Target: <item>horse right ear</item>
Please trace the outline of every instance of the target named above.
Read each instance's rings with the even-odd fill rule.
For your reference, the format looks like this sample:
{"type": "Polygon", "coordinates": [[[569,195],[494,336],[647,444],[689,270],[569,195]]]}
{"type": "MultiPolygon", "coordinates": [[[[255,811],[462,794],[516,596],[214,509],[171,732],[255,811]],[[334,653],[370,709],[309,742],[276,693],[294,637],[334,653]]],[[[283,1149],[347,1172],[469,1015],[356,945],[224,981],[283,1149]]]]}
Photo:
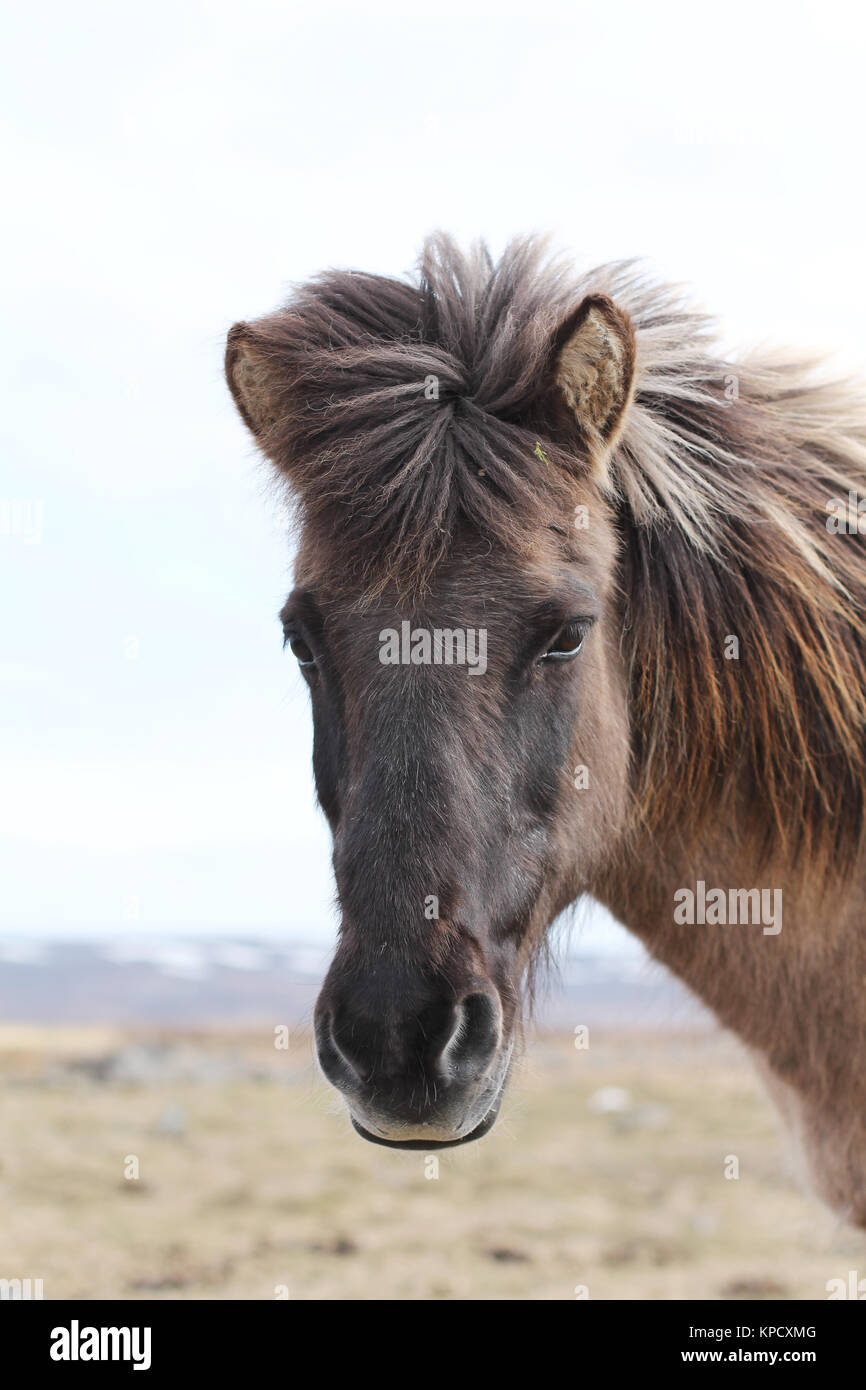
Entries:
{"type": "Polygon", "coordinates": [[[225,358],[225,370],[227,381],[239,413],[265,452],[274,427],[282,415],[282,403],[287,384],[285,368],[276,357],[273,349],[251,323],[240,322],[234,325],[228,334],[225,358]]]}
{"type": "Polygon", "coordinates": [[[624,420],[634,385],[635,337],[631,319],[605,294],[593,294],[586,297],[561,325],[554,338],[552,356],[554,381],[562,399],[574,417],[592,468],[602,474],[624,420]]]}

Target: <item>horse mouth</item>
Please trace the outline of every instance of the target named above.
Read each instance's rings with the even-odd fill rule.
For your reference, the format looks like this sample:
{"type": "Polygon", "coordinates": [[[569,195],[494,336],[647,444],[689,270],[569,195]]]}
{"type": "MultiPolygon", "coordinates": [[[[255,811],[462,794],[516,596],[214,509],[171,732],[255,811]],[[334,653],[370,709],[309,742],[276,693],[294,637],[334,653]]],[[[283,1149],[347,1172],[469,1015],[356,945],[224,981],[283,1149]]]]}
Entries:
{"type": "Polygon", "coordinates": [[[403,1150],[429,1151],[454,1147],[466,1144],[484,1137],[493,1126],[498,1116],[505,1087],[503,1082],[493,1103],[481,1121],[468,1134],[449,1140],[426,1140],[422,1139],[394,1140],[367,1130],[350,1114],[352,1124],[356,1132],[363,1138],[369,1142],[394,1149],[403,1150]]]}

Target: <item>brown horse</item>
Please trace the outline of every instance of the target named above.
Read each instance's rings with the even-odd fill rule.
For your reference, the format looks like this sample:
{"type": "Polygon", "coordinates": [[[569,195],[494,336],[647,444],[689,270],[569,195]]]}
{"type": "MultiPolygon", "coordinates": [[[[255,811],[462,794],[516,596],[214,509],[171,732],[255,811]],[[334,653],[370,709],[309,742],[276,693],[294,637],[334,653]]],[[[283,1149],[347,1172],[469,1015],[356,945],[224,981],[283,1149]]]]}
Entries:
{"type": "Polygon", "coordinates": [[[583,893],[593,893],[750,1046],[804,1146],[823,1197],[853,1220],[866,1225],[866,934],[863,917],[866,738],[866,553],[866,408],[855,387],[815,380],[811,363],[761,357],[726,363],[714,350],[711,325],[669,288],[652,288],[631,265],[606,266],[578,279],[523,240],[494,265],[483,247],[465,257],[446,237],[431,238],[411,282],[340,271],[321,275],[273,315],[230,331],[226,375],[242,417],[297,499],[300,530],[295,587],[281,618],[312,694],[315,785],[331,829],[342,923],[338,948],[316,1007],[317,1048],[325,1074],[346,1098],[356,1130],[373,1142],[427,1150],[479,1138],[494,1124],[508,1072],[524,988],[550,922],[583,893]]]}

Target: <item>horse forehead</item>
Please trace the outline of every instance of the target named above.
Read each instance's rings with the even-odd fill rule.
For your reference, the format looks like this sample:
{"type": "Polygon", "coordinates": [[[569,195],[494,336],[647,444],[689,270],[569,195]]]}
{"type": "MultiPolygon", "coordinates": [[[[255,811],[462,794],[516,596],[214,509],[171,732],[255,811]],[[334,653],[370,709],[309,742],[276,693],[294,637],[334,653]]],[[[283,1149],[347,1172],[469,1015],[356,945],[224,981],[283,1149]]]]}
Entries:
{"type": "Polygon", "coordinates": [[[343,612],[355,613],[404,610],[400,616],[450,603],[457,611],[483,603],[493,603],[504,609],[545,596],[566,569],[579,571],[598,592],[606,588],[615,556],[616,542],[607,506],[596,496],[592,505],[575,506],[575,514],[564,513],[556,527],[541,527],[525,548],[506,547],[476,530],[457,537],[447,556],[415,588],[411,577],[393,571],[388,550],[372,551],[363,575],[347,570],[338,532],[323,536],[316,528],[302,525],[295,567],[295,584],[321,596],[323,604],[343,612]]]}
{"type": "Polygon", "coordinates": [[[502,556],[493,551],[482,559],[457,557],[440,567],[423,590],[404,592],[395,585],[354,590],[341,582],[340,574],[322,572],[296,573],[296,583],[315,594],[328,628],[346,635],[363,634],[407,621],[418,627],[485,625],[489,627],[512,625],[541,605],[561,599],[564,605],[579,597],[602,597],[607,590],[605,565],[596,554],[590,562],[577,546],[551,547],[540,545],[530,556],[502,556]]]}

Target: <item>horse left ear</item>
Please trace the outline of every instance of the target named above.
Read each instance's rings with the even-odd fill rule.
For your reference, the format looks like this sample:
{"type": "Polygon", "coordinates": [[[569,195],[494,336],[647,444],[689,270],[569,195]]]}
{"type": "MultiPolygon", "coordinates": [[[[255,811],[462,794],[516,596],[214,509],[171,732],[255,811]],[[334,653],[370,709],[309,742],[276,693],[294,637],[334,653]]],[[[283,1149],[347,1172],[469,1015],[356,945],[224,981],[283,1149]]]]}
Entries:
{"type": "Polygon", "coordinates": [[[634,384],[635,336],[630,318],[606,295],[594,294],[586,297],[561,325],[554,338],[552,357],[554,381],[565,403],[573,414],[586,446],[592,468],[601,472],[622,426],[634,384]]]}
{"type": "Polygon", "coordinates": [[[267,452],[267,443],[271,430],[281,415],[281,397],[286,388],[285,372],[281,371],[267,340],[253,325],[241,321],[233,326],[228,335],[225,358],[225,369],[227,381],[239,413],[261,447],[267,452]]]}

